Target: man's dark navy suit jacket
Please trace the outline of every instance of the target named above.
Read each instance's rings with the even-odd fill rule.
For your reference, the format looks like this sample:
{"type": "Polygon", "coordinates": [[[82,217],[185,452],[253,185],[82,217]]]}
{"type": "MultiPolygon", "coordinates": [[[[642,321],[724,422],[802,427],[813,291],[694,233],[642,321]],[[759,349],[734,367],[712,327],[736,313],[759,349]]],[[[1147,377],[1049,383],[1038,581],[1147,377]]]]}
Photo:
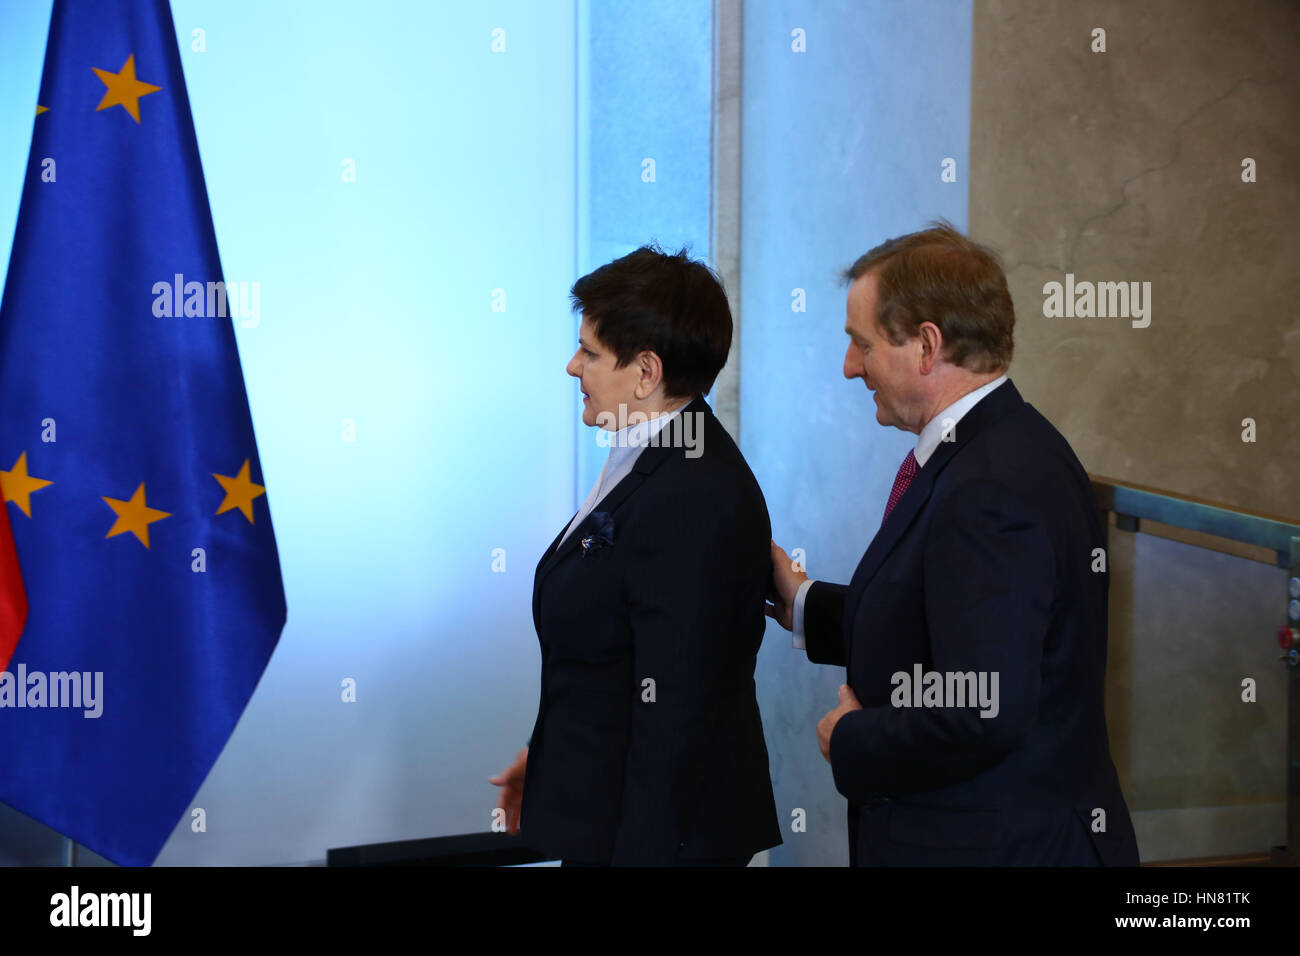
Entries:
{"type": "Polygon", "coordinates": [[[955,426],[952,441],[941,441],[873,539],[847,587],[816,582],[805,597],[804,619],[807,654],[813,662],[843,666],[863,710],[846,712],[831,734],[830,753],[835,786],[849,802],[850,862],[860,865],[1138,865],[1136,839],[1109,750],[1103,702],[1107,636],[1108,575],[1097,558],[1107,542],[1088,477],[1064,437],[1006,381],[979,401],[955,426]],[[979,707],[901,707],[891,704],[897,671],[913,675],[916,663],[927,671],[998,674],[998,716],[981,718],[979,707]]]}
{"type": "Polygon", "coordinates": [[[765,627],[765,596],[771,580],[770,522],[761,490],[736,446],[701,396],[680,412],[698,422],[699,455],[685,447],[652,446],[642,449],[631,473],[610,491],[557,549],[559,536],[543,556],[534,577],[533,614],[542,654],[540,703],[527,761],[520,820],[521,837],[533,848],[566,861],[635,865],[670,865],[683,861],[743,857],[781,843],[753,675],[765,627]],[[601,513],[612,516],[612,542],[602,547],[596,533],[601,513]]]}

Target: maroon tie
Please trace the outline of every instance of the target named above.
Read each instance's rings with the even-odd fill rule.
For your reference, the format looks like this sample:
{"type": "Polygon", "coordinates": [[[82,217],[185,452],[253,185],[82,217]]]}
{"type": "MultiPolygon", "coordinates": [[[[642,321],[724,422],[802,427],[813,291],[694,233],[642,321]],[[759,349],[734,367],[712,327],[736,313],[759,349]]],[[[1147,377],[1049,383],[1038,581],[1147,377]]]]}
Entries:
{"type": "Polygon", "coordinates": [[[898,502],[903,496],[917,472],[919,467],[912,451],[909,451],[899,468],[894,482],[882,520],[882,525],[898,502]]]}

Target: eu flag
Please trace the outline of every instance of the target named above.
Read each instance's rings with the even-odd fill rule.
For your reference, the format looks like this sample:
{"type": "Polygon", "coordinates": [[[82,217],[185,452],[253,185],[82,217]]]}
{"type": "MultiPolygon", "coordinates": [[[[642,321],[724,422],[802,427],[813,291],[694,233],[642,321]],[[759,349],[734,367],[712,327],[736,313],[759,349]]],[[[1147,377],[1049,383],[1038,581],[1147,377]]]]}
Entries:
{"type": "Polygon", "coordinates": [[[122,865],[150,865],[182,817],[236,725],[279,639],[287,612],[278,558],[229,304],[240,296],[225,288],[172,18],[166,0],[56,0],[0,320],[0,478],[27,603],[27,622],[0,683],[0,799],[122,865]]]}

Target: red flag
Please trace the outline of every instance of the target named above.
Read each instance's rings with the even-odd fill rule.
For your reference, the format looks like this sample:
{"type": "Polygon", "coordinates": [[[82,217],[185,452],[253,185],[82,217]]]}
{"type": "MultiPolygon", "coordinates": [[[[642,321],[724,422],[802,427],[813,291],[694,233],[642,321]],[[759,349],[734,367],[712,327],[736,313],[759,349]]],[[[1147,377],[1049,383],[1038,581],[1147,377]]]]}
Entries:
{"type": "Polygon", "coordinates": [[[6,670],[24,627],[28,609],[27,601],[15,546],[8,518],[7,507],[0,492],[0,671],[6,670]]]}

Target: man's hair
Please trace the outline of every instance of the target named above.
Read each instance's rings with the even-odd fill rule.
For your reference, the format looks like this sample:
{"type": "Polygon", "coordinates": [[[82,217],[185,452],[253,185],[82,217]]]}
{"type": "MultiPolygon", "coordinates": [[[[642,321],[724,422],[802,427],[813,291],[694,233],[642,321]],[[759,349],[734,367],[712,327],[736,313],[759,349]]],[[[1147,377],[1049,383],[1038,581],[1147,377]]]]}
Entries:
{"type": "Polygon", "coordinates": [[[662,363],[664,392],[667,398],[687,397],[708,392],[727,359],[732,336],[732,317],[722,284],[708,265],[689,259],[685,249],[669,255],[653,244],[642,247],[591,272],[574,283],[571,290],[572,307],[587,316],[598,339],[615,354],[618,369],[627,365],[643,350],[655,351],[662,363]]]}
{"type": "Polygon", "coordinates": [[[938,326],[943,338],[943,357],[951,363],[977,373],[1003,370],[1010,364],[1013,351],[1014,308],[997,253],[962,236],[948,221],[936,220],[928,229],[888,240],[858,258],[842,277],[849,283],[871,272],[878,280],[877,319],[890,342],[897,346],[915,337],[921,324],[928,321],[938,326]]]}

